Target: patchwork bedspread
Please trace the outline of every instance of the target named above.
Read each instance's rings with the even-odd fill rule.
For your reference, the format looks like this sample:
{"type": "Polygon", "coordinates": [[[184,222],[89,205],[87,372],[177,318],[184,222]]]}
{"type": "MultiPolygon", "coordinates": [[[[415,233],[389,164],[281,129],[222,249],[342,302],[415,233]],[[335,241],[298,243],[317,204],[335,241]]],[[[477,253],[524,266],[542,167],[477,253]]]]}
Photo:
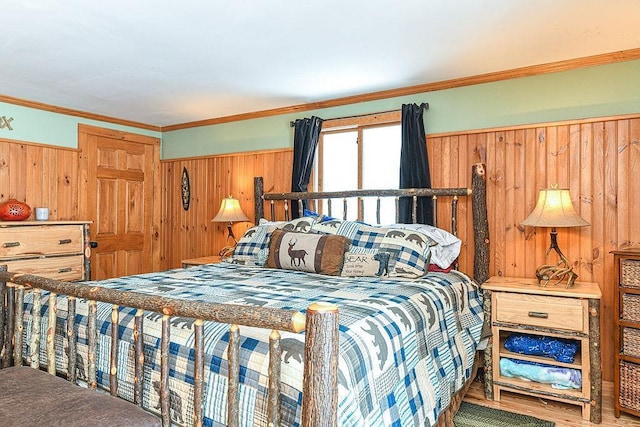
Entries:
{"type": "MultiPolygon", "coordinates": [[[[222,263],[107,280],[98,283],[106,287],[184,299],[292,309],[302,311],[313,301],[324,301],[337,304],[340,311],[339,405],[338,420],[340,426],[403,426],[432,425],[440,413],[450,404],[450,397],[469,379],[483,320],[481,293],[476,285],[461,272],[433,273],[419,280],[395,280],[365,277],[345,278],[290,271],[249,267],[222,263]]],[[[241,356],[240,385],[241,426],[266,426],[268,374],[268,331],[241,326],[241,356]]],[[[181,425],[190,425],[193,402],[193,341],[192,320],[175,316],[171,321],[171,359],[170,386],[172,421],[181,425]]],[[[226,424],[226,402],[228,325],[205,322],[205,425],[217,426],[226,424]]],[[[282,425],[295,426],[300,425],[304,334],[282,333],[282,425]]],[[[159,412],[159,396],[161,316],[146,312],[144,325],[146,361],[144,408],[159,412]]],[[[120,308],[119,376],[119,396],[133,400],[133,348],[131,344],[135,309],[120,308]]],[[[109,387],[110,304],[98,304],[99,347],[97,364],[99,385],[109,387]]],[[[78,375],[85,379],[86,329],[87,301],[78,301],[78,375]]],[[[66,299],[59,298],[57,351],[63,354],[63,338],[65,333],[66,299]]],[[[47,296],[43,295],[43,331],[46,331],[47,296]]],[[[25,317],[25,334],[30,335],[30,317],[25,317]]],[[[28,354],[29,338],[25,337],[25,354],[28,354]]],[[[66,369],[66,363],[60,362],[59,370],[66,369]]]]}

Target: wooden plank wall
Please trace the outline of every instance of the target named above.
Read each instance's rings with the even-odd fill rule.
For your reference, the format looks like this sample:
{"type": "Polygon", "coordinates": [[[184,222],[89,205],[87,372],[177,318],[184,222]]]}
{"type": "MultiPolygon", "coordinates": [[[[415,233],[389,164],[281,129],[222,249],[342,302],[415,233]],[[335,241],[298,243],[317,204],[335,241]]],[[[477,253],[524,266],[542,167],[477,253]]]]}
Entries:
{"type": "MultiPolygon", "coordinates": [[[[254,222],[253,176],[264,176],[265,191],[290,191],[291,181],[290,172],[292,168],[292,149],[287,149],[174,160],[161,162],[163,201],[161,227],[162,240],[161,265],[164,269],[179,267],[182,259],[213,255],[217,255],[224,246],[228,246],[226,224],[210,222],[218,211],[223,198],[229,195],[239,199],[243,212],[254,222]],[[183,210],[181,195],[181,177],[184,166],[188,171],[191,187],[191,203],[188,211],[183,210]]],[[[233,226],[234,233],[238,239],[252,223],[238,223],[233,226]]]]}
{"type": "MultiPolygon", "coordinates": [[[[433,187],[470,185],[470,165],[479,161],[486,163],[488,174],[488,213],[491,243],[491,263],[490,274],[521,277],[534,277],[536,267],[546,262],[545,254],[550,242],[549,229],[523,228],[520,224],[534,208],[539,188],[557,184],[570,190],[575,208],[591,225],[581,229],[558,229],[558,243],[563,252],[573,264],[580,280],[598,282],[603,293],[601,318],[602,338],[602,362],[605,380],[613,379],[614,265],[610,251],[640,246],[640,116],[616,118],[453,134],[427,136],[433,187]]],[[[461,269],[467,271],[470,260],[462,258],[461,269]]],[[[556,262],[555,253],[551,253],[548,262],[556,262]]],[[[469,226],[462,233],[473,236],[469,226]]]]}
{"type": "MultiPolygon", "coordinates": [[[[557,184],[569,187],[577,210],[592,225],[579,229],[559,229],[560,248],[575,265],[580,280],[598,282],[603,292],[602,341],[604,378],[612,381],[614,299],[612,283],[614,271],[611,250],[640,246],[640,114],[634,116],[458,133],[428,136],[428,146],[434,187],[469,186],[471,164],[480,161],[486,163],[488,174],[488,204],[491,235],[491,274],[532,277],[537,266],[545,262],[545,253],[549,243],[549,230],[524,229],[518,225],[533,208],[539,188],[557,184]]],[[[289,191],[292,149],[165,161],[161,163],[162,199],[162,221],[160,231],[162,269],[177,267],[182,259],[217,254],[226,243],[226,225],[209,222],[219,209],[222,198],[230,193],[240,199],[243,210],[253,221],[253,176],[265,176],[265,191],[289,191]],[[180,182],[183,167],[187,168],[191,181],[192,202],[189,211],[182,210],[180,182]]],[[[51,219],[66,220],[78,219],[78,150],[0,139],[0,202],[12,196],[34,206],[49,206],[51,219]]],[[[470,273],[474,258],[465,254],[473,246],[470,204],[461,200],[459,233],[464,245],[459,268],[470,273]]],[[[439,226],[449,229],[445,213],[445,203],[440,203],[439,226]]],[[[234,231],[238,237],[251,223],[235,224],[234,231]]]]}
{"type": "Polygon", "coordinates": [[[78,203],[78,188],[77,184],[79,159],[79,151],[74,149],[29,143],[0,138],[0,201],[4,202],[11,197],[27,203],[32,207],[31,221],[35,219],[34,207],[49,207],[49,220],[79,220],[78,203]]]}

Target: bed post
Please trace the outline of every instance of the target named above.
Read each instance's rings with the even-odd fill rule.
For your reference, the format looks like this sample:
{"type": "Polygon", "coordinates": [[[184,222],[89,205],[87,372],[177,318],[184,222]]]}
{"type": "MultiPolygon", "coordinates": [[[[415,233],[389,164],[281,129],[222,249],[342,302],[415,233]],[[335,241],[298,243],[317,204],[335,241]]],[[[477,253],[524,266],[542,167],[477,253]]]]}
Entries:
{"type": "Polygon", "coordinates": [[[264,188],[263,177],[254,177],[254,207],[255,217],[254,222],[258,226],[260,218],[264,218],[264,199],[263,201],[264,188]]]}
{"type": "MultiPolygon", "coordinates": [[[[480,285],[486,281],[489,277],[490,258],[489,239],[489,231],[487,213],[486,188],[486,169],[484,164],[480,163],[475,163],[472,168],[472,207],[475,249],[474,252],[474,279],[480,285]]],[[[485,380],[485,397],[489,400],[493,400],[493,389],[491,385],[493,381],[492,348],[491,336],[489,342],[484,351],[483,364],[485,380]]],[[[483,297],[483,310],[486,326],[489,322],[491,310],[491,301],[489,291],[484,291],[483,297]]]]}
{"type": "Polygon", "coordinates": [[[302,416],[302,427],[337,427],[338,381],[338,345],[339,341],[338,322],[338,308],[332,304],[313,303],[306,310],[306,328],[302,416]]]}
{"type": "Polygon", "coordinates": [[[4,367],[8,367],[13,366],[14,348],[14,337],[16,324],[15,319],[16,304],[15,299],[16,291],[14,286],[7,286],[6,291],[6,307],[5,314],[6,318],[5,323],[5,345],[3,358],[2,362],[4,367]]]}
{"type": "Polygon", "coordinates": [[[474,263],[474,279],[480,285],[488,279],[489,275],[489,257],[490,253],[489,244],[489,230],[487,214],[486,189],[486,169],[484,164],[480,163],[475,163],[472,168],[472,200],[473,224],[475,240],[474,263]]]}

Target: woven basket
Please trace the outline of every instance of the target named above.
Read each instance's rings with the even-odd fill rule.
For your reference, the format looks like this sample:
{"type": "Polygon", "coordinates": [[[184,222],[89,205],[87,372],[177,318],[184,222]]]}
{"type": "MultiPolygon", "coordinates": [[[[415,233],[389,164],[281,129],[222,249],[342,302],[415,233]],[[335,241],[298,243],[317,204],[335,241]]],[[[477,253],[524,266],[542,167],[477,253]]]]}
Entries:
{"type": "Polygon", "coordinates": [[[624,293],[622,296],[622,319],[631,321],[640,322],[640,295],[636,295],[624,293]]]}
{"type": "Polygon", "coordinates": [[[640,387],[637,386],[640,384],[640,365],[638,365],[624,361],[620,361],[619,392],[619,402],[621,406],[635,410],[640,412],[640,387]]]}
{"type": "Polygon", "coordinates": [[[620,286],[632,288],[640,288],[640,260],[630,259],[622,259],[621,262],[621,282],[620,286]]]}
{"type": "Polygon", "coordinates": [[[634,328],[624,327],[623,331],[622,354],[635,357],[640,357],[640,330],[634,328]]]}

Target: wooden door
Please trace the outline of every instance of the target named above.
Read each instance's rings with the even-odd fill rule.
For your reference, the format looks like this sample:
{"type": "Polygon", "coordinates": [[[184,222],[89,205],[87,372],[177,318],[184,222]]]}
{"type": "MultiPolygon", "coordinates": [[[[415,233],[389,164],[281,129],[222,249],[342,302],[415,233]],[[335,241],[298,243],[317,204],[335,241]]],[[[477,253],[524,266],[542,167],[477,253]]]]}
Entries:
{"type": "Polygon", "coordinates": [[[80,125],[79,129],[80,169],[80,210],[82,217],[93,221],[90,227],[90,239],[98,244],[91,252],[91,279],[96,280],[155,271],[159,265],[159,245],[157,241],[160,214],[159,167],[159,139],[125,132],[80,125]]]}

